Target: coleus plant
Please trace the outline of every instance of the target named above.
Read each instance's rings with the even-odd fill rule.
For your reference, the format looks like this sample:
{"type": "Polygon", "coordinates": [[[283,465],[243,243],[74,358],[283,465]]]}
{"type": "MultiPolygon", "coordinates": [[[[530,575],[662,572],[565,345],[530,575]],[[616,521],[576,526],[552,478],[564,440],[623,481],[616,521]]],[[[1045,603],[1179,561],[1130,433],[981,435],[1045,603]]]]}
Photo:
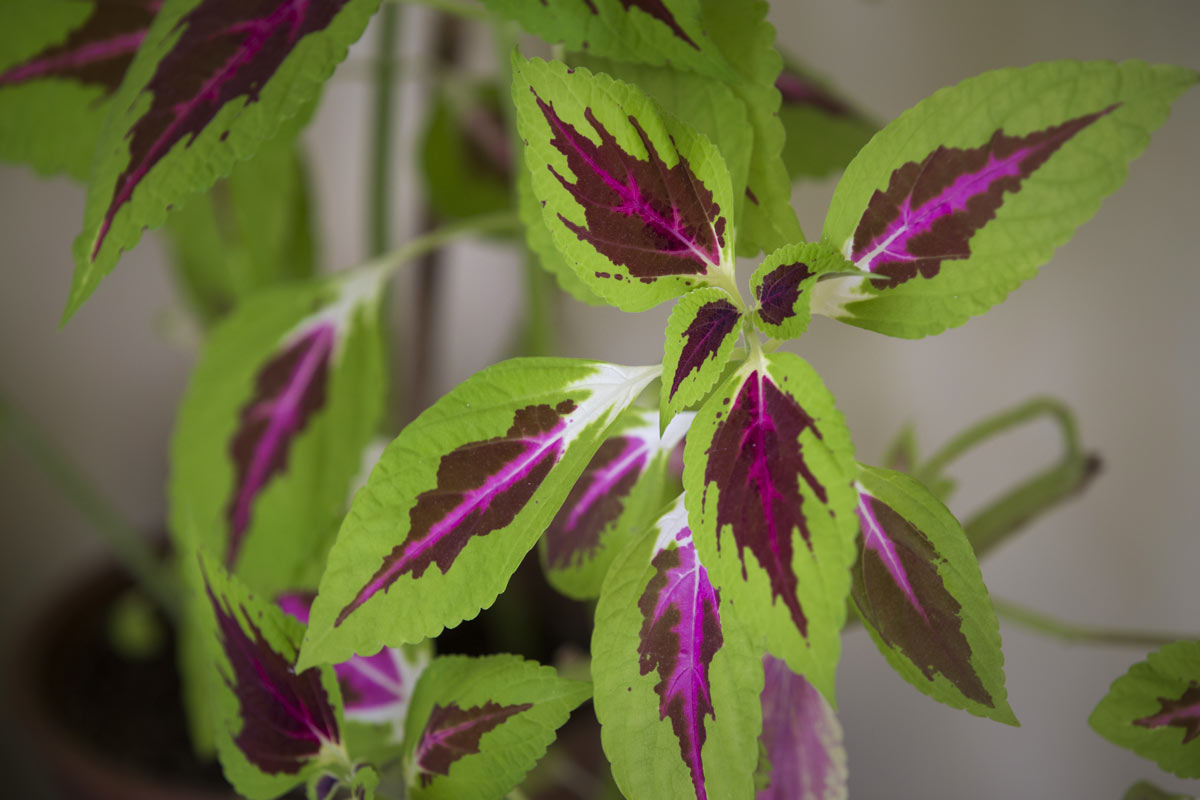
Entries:
{"type": "MultiPolygon", "coordinates": [[[[147,227],[168,226],[183,283],[209,332],[180,413],[172,453],[170,526],[177,557],[181,664],[197,750],[218,756],[234,789],[250,798],[276,797],[302,785],[311,797],[502,798],[521,784],[573,710],[591,697],[614,782],[626,798],[844,798],[849,780],[834,690],[842,630],[856,619],[905,681],[944,704],[1011,725],[997,619],[977,557],[1018,522],[1075,490],[1092,472],[1085,460],[996,510],[1007,522],[972,536],[944,505],[950,486],[902,439],[885,468],[858,462],[845,421],[814,368],[780,346],[803,335],[813,312],[892,337],[935,335],[989,309],[1037,271],[1118,186],[1195,72],[1137,62],[1055,62],[987,73],[936,93],[881,129],[777,52],[764,3],[732,0],[484,0],[485,13],[560,46],[566,60],[546,61],[504,49],[512,85],[445,95],[426,149],[448,151],[435,202],[442,216],[468,219],[350,271],[314,278],[299,134],[327,78],[376,10],[380,0],[62,0],[13,0],[0,27],[0,105],[29,123],[0,129],[0,155],[88,180],[88,197],[66,317],[76,311],[147,227]],[[388,400],[383,299],[399,266],[461,231],[502,230],[514,215],[487,211],[515,203],[533,260],[578,299],[635,313],[672,300],[663,353],[644,367],[551,357],[515,358],[487,367],[440,398],[378,451],[388,400]],[[510,655],[434,655],[439,635],[491,607],[534,546],[548,582],[569,597],[596,601],[588,670],[560,671],[510,655]],[[789,200],[792,180],[844,169],[819,237],[806,240],[789,200]],[[460,204],[452,185],[484,168],[493,191],[460,204]],[[762,256],[741,293],[737,259],[762,256]],[[80,136],[45,135],[67,115],[80,136]],[[262,187],[279,187],[271,212],[262,187]]],[[[1091,720],[1099,732],[1184,777],[1200,777],[1200,641],[1170,645],[1117,681],[1091,720]]]]}

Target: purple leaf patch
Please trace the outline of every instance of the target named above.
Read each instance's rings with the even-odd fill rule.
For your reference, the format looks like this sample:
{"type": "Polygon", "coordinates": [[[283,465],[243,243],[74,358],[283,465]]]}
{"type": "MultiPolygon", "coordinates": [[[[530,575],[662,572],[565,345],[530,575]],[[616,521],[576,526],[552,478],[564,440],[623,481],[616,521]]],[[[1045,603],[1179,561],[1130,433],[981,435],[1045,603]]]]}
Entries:
{"type": "Polygon", "coordinates": [[[763,659],[765,682],[761,697],[763,720],[760,742],[770,764],[766,787],[757,792],[755,800],[791,800],[801,798],[816,800],[844,800],[847,795],[847,767],[841,727],[829,703],[805,678],[790,671],[782,660],[766,655],[763,659]]]}
{"type": "Polygon", "coordinates": [[[962,607],[946,588],[936,566],[941,558],[927,537],[887,504],[860,489],[857,509],[862,531],[860,551],[853,572],[852,596],[863,618],[889,646],[897,648],[931,681],[935,674],[942,674],[967,697],[985,706],[994,707],[996,703],[983,684],[972,663],[972,650],[962,630],[962,607]]]}
{"type": "Polygon", "coordinates": [[[779,325],[795,315],[795,304],[799,297],[802,284],[814,275],[806,263],[797,263],[782,264],[767,274],[757,288],[758,313],[762,320],[771,325],[779,325]]]}
{"type": "Polygon", "coordinates": [[[566,416],[576,409],[576,403],[567,399],[553,407],[547,404],[527,406],[516,411],[512,425],[505,435],[462,445],[440,459],[436,487],[420,494],[410,512],[410,529],[406,539],[389,553],[371,579],[339,613],[335,627],[371,598],[406,573],[418,578],[434,563],[444,574],[474,536],[485,536],[508,525],[527,504],[562,454],[566,416]]]}
{"type": "Polygon", "coordinates": [[[658,694],[660,719],[668,719],[679,742],[681,758],[688,767],[697,798],[703,800],[707,797],[701,754],[706,736],[704,716],[715,717],[708,671],[716,654],[723,644],[719,608],[719,595],[709,581],[706,570],[700,562],[688,527],[676,532],[673,543],[666,543],[656,552],[651,563],[655,572],[637,603],[643,617],[638,649],[640,674],[645,675],[656,670],[659,679],[654,691],[658,694]]]}
{"type": "Polygon", "coordinates": [[[599,546],[602,532],[622,515],[626,500],[649,462],[656,442],[637,435],[619,435],[606,440],[589,463],[545,533],[547,563],[551,568],[564,569],[590,558],[599,546]]]}
{"type": "Polygon", "coordinates": [[[14,85],[45,78],[67,79],[102,87],[106,96],[115,92],[161,5],[162,0],[95,0],[91,13],[81,25],[71,31],[64,42],[47,47],[22,63],[11,66],[0,75],[0,87],[14,85]]]}
{"type": "MultiPolygon", "coordinates": [[[[619,0],[627,12],[632,8],[637,8],[652,17],[659,20],[669,27],[676,36],[695,49],[701,49],[686,33],[679,24],[671,12],[666,7],[661,0],[619,0]]],[[[594,5],[591,10],[596,13],[594,5]]],[[[592,0],[587,0],[590,6],[592,0]]]]}
{"type": "Polygon", "coordinates": [[[465,756],[479,752],[481,737],[515,715],[532,708],[532,703],[504,705],[489,701],[481,705],[464,709],[453,703],[444,706],[435,704],[416,747],[416,763],[420,771],[419,782],[424,787],[429,785],[436,775],[448,775],[452,763],[465,756]]]}
{"type": "Polygon", "coordinates": [[[565,226],[615,264],[627,267],[630,276],[647,284],[666,276],[701,275],[720,263],[727,221],[715,201],[712,191],[699,180],[682,154],[676,164],[668,168],[638,121],[630,115],[629,121],[642,141],[649,160],[643,161],[621,149],[616,140],[588,108],[584,117],[600,140],[600,145],[558,116],[553,107],[534,94],[553,134],[551,144],[562,153],[576,182],[572,183],[550,166],[550,170],[585,211],[586,225],[580,226],[559,215],[565,226]]]}
{"type": "Polygon", "coordinates": [[[225,681],[237,698],[243,725],[234,741],[249,761],[266,774],[296,774],[328,744],[337,744],[340,740],[336,714],[321,682],[319,669],[312,668],[297,674],[289,661],[273,649],[243,609],[245,629],[232,610],[227,610],[206,583],[206,590],[214,612],[220,639],[233,673],[225,681]]]}
{"type": "Polygon", "coordinates": [[[1167,726],[1177,727],[1183,730],[1182,744],[1186,744],[1200,736],[1200,682],[1193,680],[1183,694],[1177,698],[1161,697],[1157,698],[1161,708],[1158,713],[1134,720],[1133,724],[1144,728],[1151,729],[1167,726]]]}
{"type": "Polygon", "coordinates": [[[253,398],[243,407],[238,427],[229,446],[237,475],[227,512],[231,532],[225,564],[231,567],[235,563],[245,534],[250,524],[255,500],[271,478],[286,469],[289,449],[315,413],[325,405],[329,368],[336,336],[336,326],[326,322],[313,326],[295,339],[258,372],[253,398]]]}
{"type": "Polygon", "coordinates": [[[680,385],[687,376],[701,367],[708,358],[714,357],[727,336],[735,329],[741,317],[739,310],[730,302],[722,299],[707,303],[697,310],[691,323],[683,333],[684,343],[672,379],[670,397],[674,396],[680,385]]]}
{"type": "Polygon", "coordinates": [[[897,286],[917,276],[930,279],[938,274],[942,261],[968,258],[971,254],[969,243],[976,232],[993,219],[1007,193],[1013,193],[1067,141],[1112,110],[1115,105],[1024,136],[1014,137],[997,130],[986,144],[976,148],[939,147],[919,162],[910,162],[893,171],[886,191],[875,191],[853,235],[849,256],[858,267],[890,279],[875,286],[897,286]]]}
{"type": "Polygon", "coordinates": [[[726,417],[719,423],[706,456],[705,485],[716,482],[719,492],[717,502],[717,547],[721,547],[721,532],[729,524],[745,577],[745,549],[749,549],[768,576],[772,598],[782,598],[799,633],[807,637],[808,621],[797,597],[797,578],[792,565],[796,532],[811,548],[809,527],[803,511],[804,500],[799,487],[803,480],[821,503],[826,503],[826,491],[807,463],[798,437],[806,430],[822,438],[813,418],[789,395],[778,388],[769,376],[755,370],[746,377],[726,417]]]}
{"type": "Polygon", "coordinates": [[[180,33],[171,50],[159,62],[145,90],[153,96],[149,107],[128,132],[130,160],[117,179],[115,189],[92,246],[91,259],[95,260],[119,209],[132,198],[133,192],[153,166],[183,139],[189,146],[227,103],[243,97],[246,104],[257,101],[259,93],[304,35],[324,30],[349,0],[203,0],[178,23],[180,33]]]}

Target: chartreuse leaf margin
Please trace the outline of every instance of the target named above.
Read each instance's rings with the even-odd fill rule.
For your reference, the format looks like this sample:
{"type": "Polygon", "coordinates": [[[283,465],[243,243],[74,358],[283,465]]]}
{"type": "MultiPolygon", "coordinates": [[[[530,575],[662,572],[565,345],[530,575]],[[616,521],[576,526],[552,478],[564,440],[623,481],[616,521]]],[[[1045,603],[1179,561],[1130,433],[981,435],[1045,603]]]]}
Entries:
{"type": "Polygon", "coordinates": [[[352,504],[328,558],[299,665],[343,661],[352,654],[371,655],[385,645],[397,646],[435,636],[492,604],[526,553],[532,548],[603,441],[607,429],[660,372],[659,366],[629,367],[574,359],[540,358],[507,360],[481,371],[455,388],[409,425],[385,451],[352,504]]]}
{"type": "Polygon", "coordinates": [[[861,465],[856,486],[858,494],[856,511],[861,529],[858,558],[853,569],[852,597],[865,627],[890,665],[916,689],[950,706],[1015,726],[1018,722],[1007,702],[998,622],[969,540],[949,510],[923,484],[902,473],[861,465]]]}
{"type": "Polygon", "coordinates": [[[1124,183],[1128,163],[1145,150],[1151,134],[1166,120],[1171,102],[1198,79],[1195,70],[1128,60],[1123,63],[1059,61],[987,72],[935,93],[880,130],[849,165],[834,194],[821,237],[869,275],[819,283],[812,310],[851,324],[894,336],[917,338],[956,326],[996,304],[1030,276],[1098,210],[1102,199],[1124,183]]]}
{"type": "Polygon", "coordinates": [[[228,174],[237,160],[249,158],[289,120],[310,104],[366,25],[380,0],[318,0],[293,8],[278,0],[244,9],[245,17],[235,18],[215,0],[165,0],[112,101],[112,112],[98,141],[87,193],[82,230],[74,245],[75,271],[64,317],[68,320],[118,262],[122,252],[135,247],[144,229],[161,226],[169,209],[228,174]]]}
{"type": "Polygon", "coordinates": [[[1200,778],[1200,641],[1186,640],[1166,645],[1131,667],[1127,673],[1114,681],[1108,693],[1091,714],[1089,721],[1092,728],[1111,742],[1154,761],[1162,768],[1182,778],[1200,778]]]}
{"type": "Polygon", "coordinates": [[[591,696],[590,683],[560,678],[554,669],[509,654],[482,657],[446,656],[436,658],[424,672],[414,693],[406,724],[402,758],[411,800],[494,800],[514,788],[543,755],[572,710],[591,696]]]}

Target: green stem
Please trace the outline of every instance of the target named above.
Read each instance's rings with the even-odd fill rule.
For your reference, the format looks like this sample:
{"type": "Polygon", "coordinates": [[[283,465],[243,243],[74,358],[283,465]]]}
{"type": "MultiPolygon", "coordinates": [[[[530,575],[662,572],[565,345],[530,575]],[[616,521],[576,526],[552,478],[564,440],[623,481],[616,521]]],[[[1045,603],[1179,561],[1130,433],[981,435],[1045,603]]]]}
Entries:
{"type": "Polygon", "coordinates": [[[481,21],[491,21],[492,17],[486,8],[473,3],[456,0],[389,0],[383,5],[420,5],[449,14],[463,18],[481,21]]]}
{"type": "Polygon", "coordinates": [[[362,270],[378,270],[385,279],[401,267],[424,254],[437,249],[457,239],[485,233],[496,233],[517,230],[520,226],[520,220],[516,212],[504,211],[479,216],[449,224],[418,237],[358,268],[362,270]]]}
{"type": "Polygon", "coordinates": [[[379,32],[378,49],[374,66],[374,81],[373,124],[370,143],[371,152],[368,197],[368,256],[373,258],[386,251],[389,245],[388,235],[390,227],[391,207],[392,137],[393,97],[396,71],[394,57],[399,8],[393,4],[386,4],[381,9],[377,24],[379,32]]]}
{"type": "Polygon", "coordinates": [[[1073,643],[1100,645],[1116,645],[1157,648],[1176,641],[1196,639],[1200,636],[1192,635],[1087,626],[1067,623],[1047,615],[1001,599],[993,598],[993,605],[998,616],[1032,631],[1073,643]]]}
{"type": "Polygon", "coordinates": [[[25,451],[56,487],[79,511],[103,538],[117,557],[146,593],[173,619],[178,619],[178,593],[165,568],[148,543],[54,442],[17,407],[0,394],[0,417],[3,432],[25,451]]]}

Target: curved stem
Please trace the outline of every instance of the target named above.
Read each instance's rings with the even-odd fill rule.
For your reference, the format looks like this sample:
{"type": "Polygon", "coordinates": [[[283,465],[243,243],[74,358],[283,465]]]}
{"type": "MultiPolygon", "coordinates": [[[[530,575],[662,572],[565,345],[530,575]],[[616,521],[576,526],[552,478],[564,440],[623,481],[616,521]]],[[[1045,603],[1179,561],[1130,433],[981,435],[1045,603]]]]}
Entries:
{"type": "Polygon", "coordinates": [[[482,215],[448,224],[411,240],[405,244],[357,268],[364,271],[375,270],[379,272],[382,278],[387,278],[398,269],[418,257],[443,246],[457,239],[485,233],[495,233],[517,230],[520,226],[520,220],[515,212],[506,211],[482,215]]]}
{"type": "Polygon", "coordinates": [[[1004,600],[993,598],[993,605],[998,616],[1031,631],[1073,643],[1100,645],[1116,645],[1157,648],[1176,641],[1200,638],[1194,634],[1178,634],[1127,629],[1115,629],[1073,624],[1004,600]]]}
{"type": "Polygon", "coordinates": [[[373,124],[371,132],[368,189],[368,255],[373,258],[384,252],[389,244],[388,237],[391,214],[391,186],[393,130],[392,119],[396,65],[393,57],[397,33],[398,7],[393,4],[386,4],[381,8],[377,24],[379,32],[378,48],[374,64],[373,107],[373,124]]]}
{"type": "Polygon", "coordinates": [[[3,432],[25,451],[56,487],[97,531],[140,586],[170,618],[177,619],[179,600],[177,588],[144,536],[140,535],[108,499],[48,436],[42,431],[17,407],[0,394],[0,424],[3,432]]]}

